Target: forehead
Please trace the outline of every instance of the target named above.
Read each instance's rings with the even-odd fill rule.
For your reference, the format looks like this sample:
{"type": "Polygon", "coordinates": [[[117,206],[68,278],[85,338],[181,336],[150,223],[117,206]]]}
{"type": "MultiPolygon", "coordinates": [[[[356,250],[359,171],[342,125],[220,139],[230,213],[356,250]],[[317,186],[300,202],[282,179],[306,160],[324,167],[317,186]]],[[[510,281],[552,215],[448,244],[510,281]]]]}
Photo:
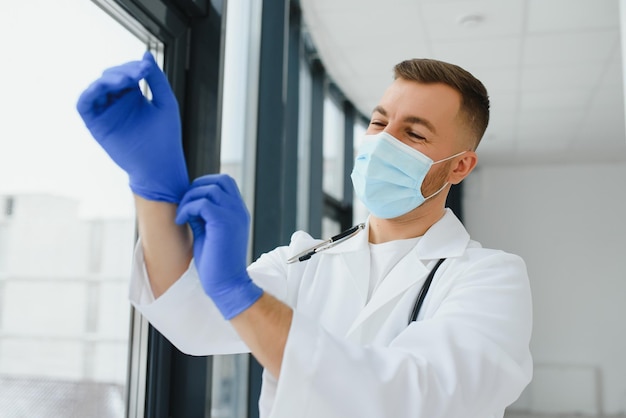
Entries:
{"type": "Polygon", "coordinates": [[[421,83],[398,78],[387,89],[379,102],[379,106],[385,109],[390,119],[402,119],[408,117],[417,117],[428,120],[438,131],[445,131],[451,129],[456,129],[458,112],[460,108],[461,100],[460,94],[451,87],[442,83],[421,83]]]}

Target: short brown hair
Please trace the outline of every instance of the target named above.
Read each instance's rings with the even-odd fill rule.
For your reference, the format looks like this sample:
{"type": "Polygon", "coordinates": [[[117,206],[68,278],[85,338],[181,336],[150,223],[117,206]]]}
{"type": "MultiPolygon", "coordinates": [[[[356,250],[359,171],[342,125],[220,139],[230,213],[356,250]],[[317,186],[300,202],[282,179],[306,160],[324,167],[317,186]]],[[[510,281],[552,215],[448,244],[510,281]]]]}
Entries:
{"type": "Polygon", "coordinates": [[[431,59],[410,59],[399,63],[394,68],[394,79],[401,79],[423,83],[444,83],[460,93],[461,97],[461,112],[468,125],[472,136],[471,140],[474,149],[477,147],[487,127],[489,120],[489,99],[487,91],[484,85],[470,73],[459,66],[445,62],[431,59]]]}

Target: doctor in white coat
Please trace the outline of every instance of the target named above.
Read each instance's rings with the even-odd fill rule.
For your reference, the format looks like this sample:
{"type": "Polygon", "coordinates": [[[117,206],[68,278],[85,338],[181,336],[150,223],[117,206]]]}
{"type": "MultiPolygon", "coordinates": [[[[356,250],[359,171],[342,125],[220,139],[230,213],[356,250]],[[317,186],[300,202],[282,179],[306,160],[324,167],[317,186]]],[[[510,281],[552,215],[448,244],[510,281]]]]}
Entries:
{"type": "Polygon", "coordinates": [[[140,60],[109,69],[81,95],[77,108],[94,137],[128,175],[135,195],[140,238],[137,249],[130,294],[133,305],[181,351],[193,355],[251,352],[265,368],[260,404],[261,417],[279,418],[414,417],[431,418],[481,418],[502,417],[507,406],[517,399],[532,377],[532,362],[529,347],[532,324],[531,296],[525,264],[518,256],[479,246],[445,204],[450,185],[461,182],[477,164],[476,148],[488,124],[489,102],[484,85],[458,66],[432,60],[411,59],[395,66],[395,78],[372,113],[371,121],[356,159],[352,177],[356,193],[371,212],[362,231],[339,244],[304,261],[288,262],[291,258],[321,242],[302,232],[295,232],[289,246],[277,248],[246,267],[249,215],[232,178],[213,174],[195,180],[189,187],[182,150],[177,106],[169,85],[149,54],[140,60]],[[431,272],[435,273],[416,321],[409,320],[419,293],[431,272]],[[136,85],[144,77],[152,88],[153,100],[145,99],[136,85]]]}

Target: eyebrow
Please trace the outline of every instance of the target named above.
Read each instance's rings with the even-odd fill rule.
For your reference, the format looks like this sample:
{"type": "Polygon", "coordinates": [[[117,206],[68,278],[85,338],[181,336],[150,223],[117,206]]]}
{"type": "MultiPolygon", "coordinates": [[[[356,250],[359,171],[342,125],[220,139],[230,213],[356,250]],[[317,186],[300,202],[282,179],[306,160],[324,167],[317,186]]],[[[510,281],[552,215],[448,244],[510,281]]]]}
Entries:
{"type": "MultiPolygon", "coordinates": [[[[437,133],[435,127],[431,122],[426,119],[415,116],[408,116],[404,118],[403,122],[413,124],[419,124],[423,125],[435,134],[437,133]]],[[[379,105],[373,109],[372,114],[376,112],[388,118],[388,113],[383,107],[379,105]]]]}

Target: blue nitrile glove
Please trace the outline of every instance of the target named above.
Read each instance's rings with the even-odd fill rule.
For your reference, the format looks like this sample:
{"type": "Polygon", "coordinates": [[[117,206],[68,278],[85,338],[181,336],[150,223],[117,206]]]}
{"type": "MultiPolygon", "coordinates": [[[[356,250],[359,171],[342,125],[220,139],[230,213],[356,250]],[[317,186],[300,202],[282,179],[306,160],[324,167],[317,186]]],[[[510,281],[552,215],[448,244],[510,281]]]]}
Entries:
{"type": "Polygon", "coordinates": [[[180,224],[189,223],[194,234],[194,256],[196,268],[205,291],[226,319],[231,319],[248,308],[261,297],[263,290],[254,284],[248,275],[246,258],[250,218],[235,181],[227,175],[220,174],[202,176],[194,181],[180,203],[175,221],[180,224]]]}
{"type": "Polygon", "coordinates": [[[92,135],[114,161],[128,174],[130,187],[135,194],[150,200],[178,203],[188,188],[189,180],[182,147],[181,125],[178,104],[165,75],[160,69],[150,53],[146,52],[141,61],[133,61],[105,70],[100,78],[91,84],[81,95],[77,103],[77,109],[92,135]],[[143,95],[139,87],[139,81],[145,78],[154,97],[150,101],[143,95]]]}

